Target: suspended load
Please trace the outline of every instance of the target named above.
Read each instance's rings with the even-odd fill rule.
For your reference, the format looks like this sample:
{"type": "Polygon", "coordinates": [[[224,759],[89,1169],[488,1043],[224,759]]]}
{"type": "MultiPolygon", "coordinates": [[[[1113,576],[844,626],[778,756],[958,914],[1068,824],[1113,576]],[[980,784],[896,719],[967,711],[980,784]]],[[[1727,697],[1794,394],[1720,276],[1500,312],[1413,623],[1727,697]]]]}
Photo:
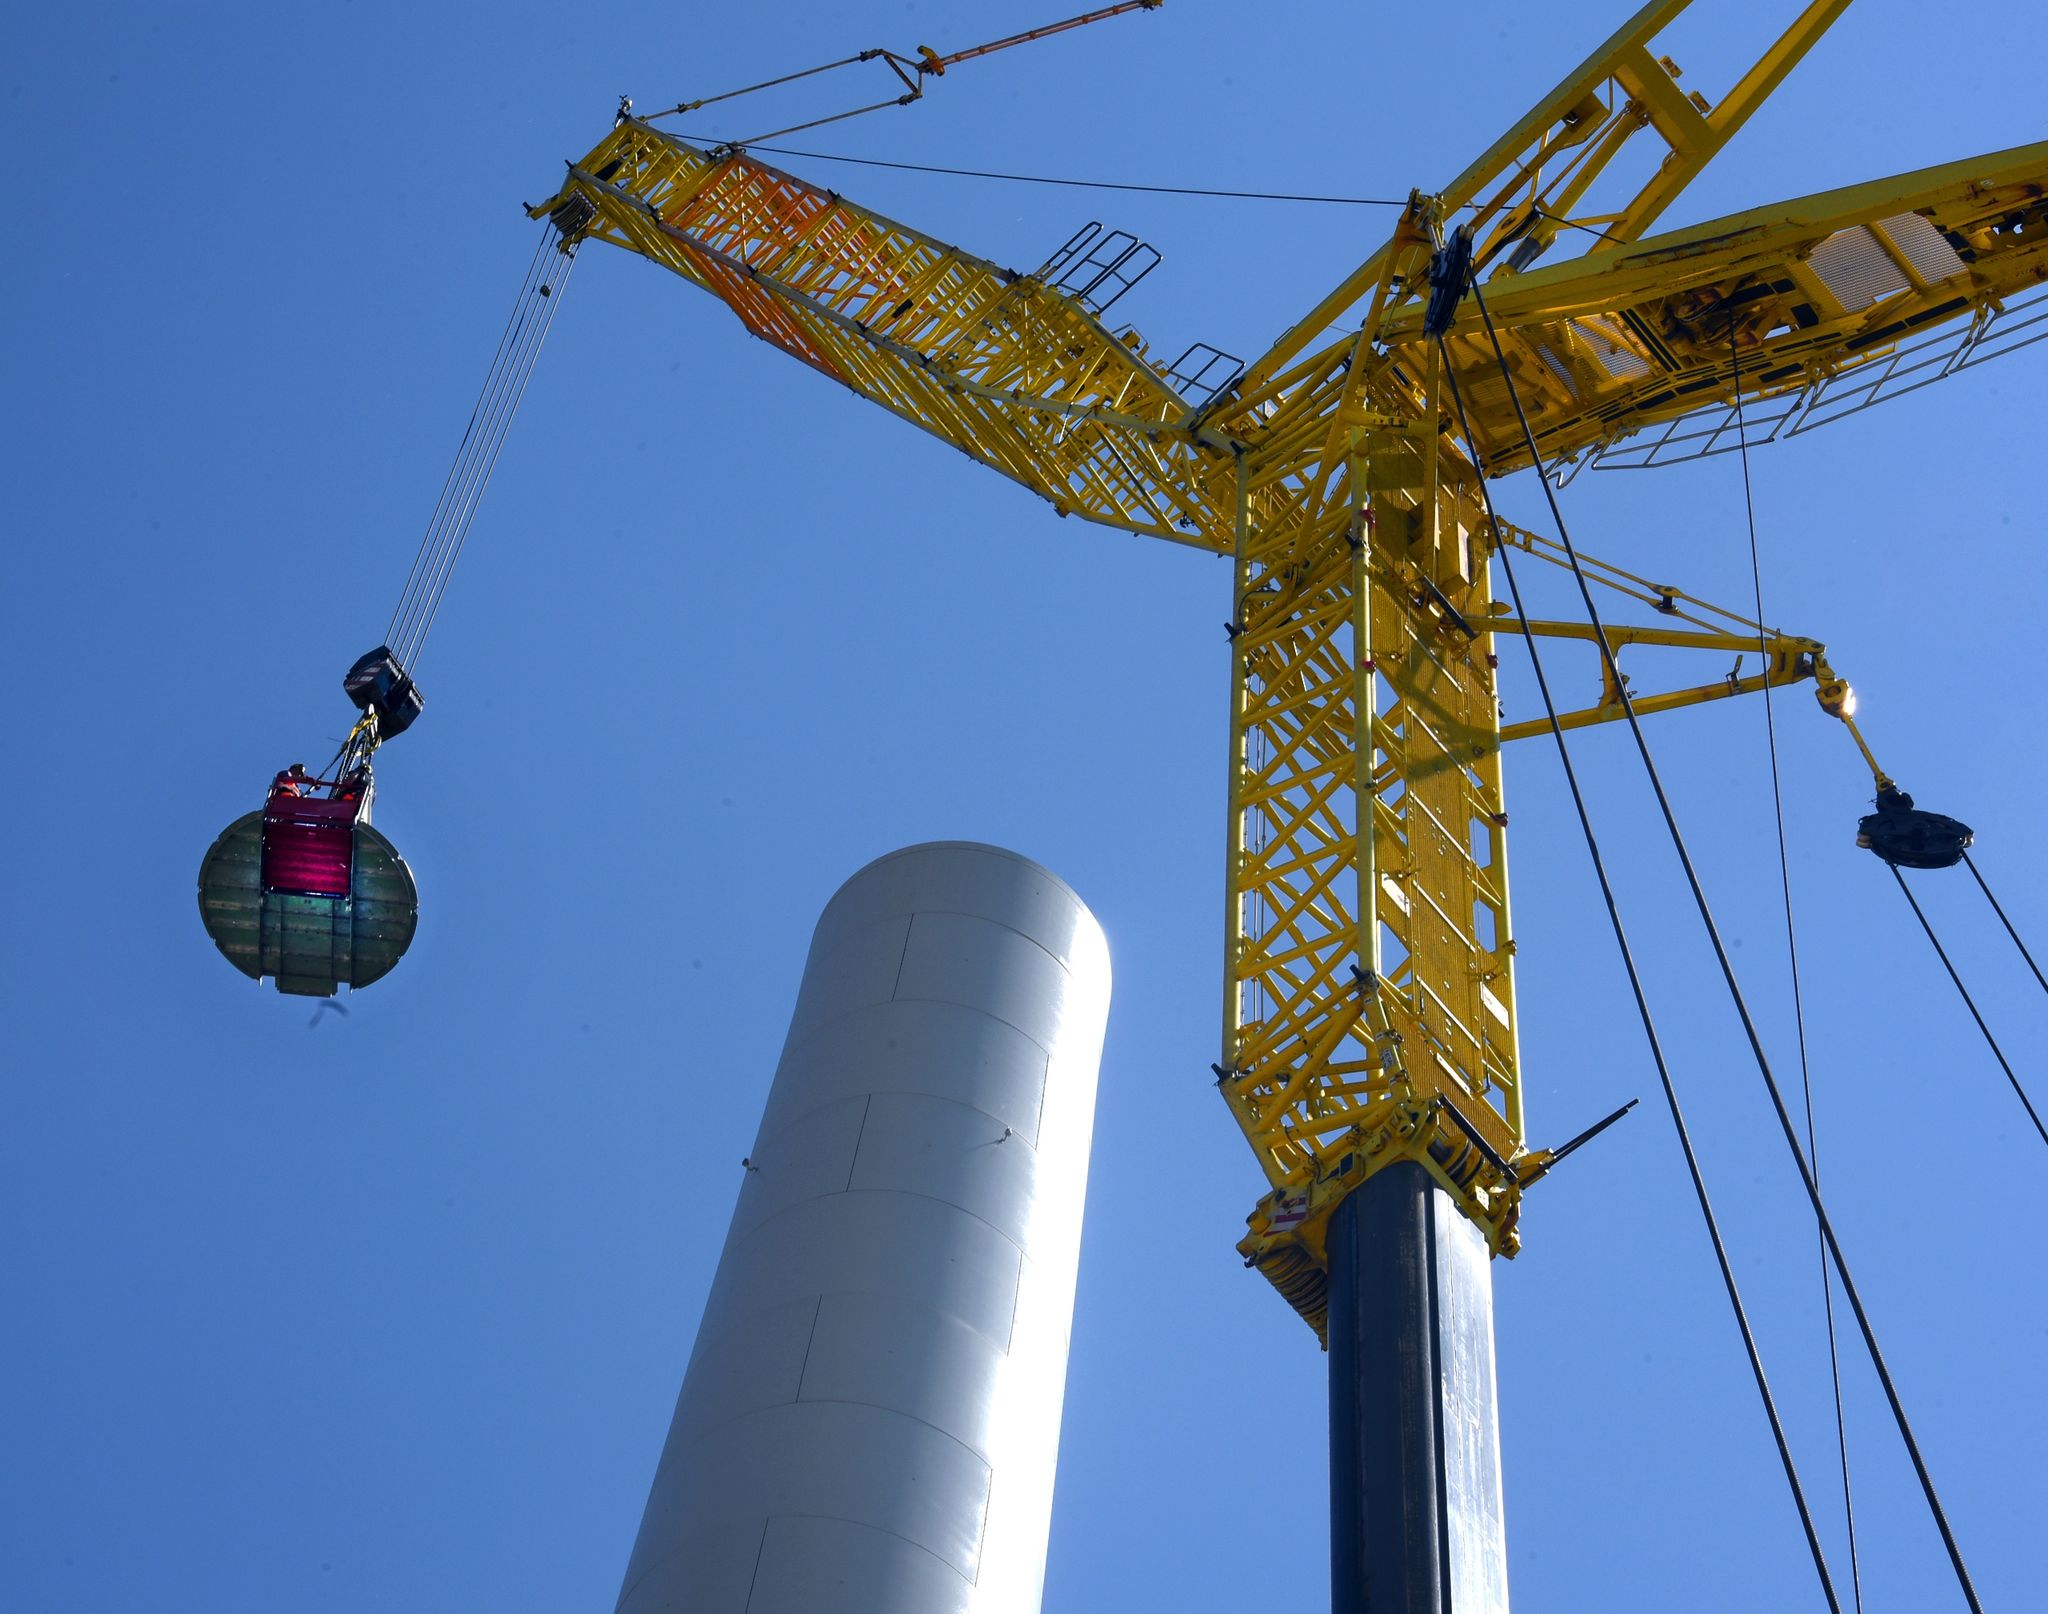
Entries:
{"type": "Polygon", "coordinates": [[[417,922],[417,890],[410,870],[389,841],[371,825],[371,756],[380,744],[408,730],[423,712],[424,698],[406,668],[416,665],[569,277],[584,228],[596,212],[564,212],[535,248],[510,319],[381,644],[349,666],[342,687],[360,715],[323,778],[296,764],[276,776],[261,810],[237,818],[216,840],[201,864],[198,892],[202,921],[221,952],[248,977],[272,979],[280,992],[323,997],[373,983],[389,972],[411,944],[417,922]]]}
{"type": "Polygon", "coordinates": [[[282,993],[327,997],[343,986],[362,988],[386,975],[409,948],[417,925],[417,890],[412,874],[393,844],[370,823],[374,786],[369,757],[380,740],[409,726],[423,708],[422,696],[388,648],[381,647],[352,666],[343,686],[363,714],[338,755],[330,778],[315,777],[297,763],[275,776],[262,808],[237,818],[209,847],[199,871],[198,898],[203,924],[225,957],[251,979],[271,978],[282,993]]]}

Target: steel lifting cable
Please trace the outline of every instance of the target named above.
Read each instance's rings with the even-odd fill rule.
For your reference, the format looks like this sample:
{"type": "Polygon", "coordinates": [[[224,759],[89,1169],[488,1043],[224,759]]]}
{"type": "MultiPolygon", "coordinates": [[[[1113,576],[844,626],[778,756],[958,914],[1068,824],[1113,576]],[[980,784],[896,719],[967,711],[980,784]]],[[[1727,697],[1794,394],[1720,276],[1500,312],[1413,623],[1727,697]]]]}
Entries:
{"type": "MultiPolygon", "coordinates": [[[[878,47],[716,95],[678,102],[672,107],[648,114],[643,122],[690,113],[698,109],[848,67],[879,61],[887,67],[905,92],[880,101],[722,144],[734,148],[844,121],[888,108],[912,105],[924,98],[926,77],[942,77],[948,67],[1139,10],[1156,10],[1164,0],[1120,0],[1115,4],[944,55],[921,45],[913,57],[878,47]]],[[[631,115],[631,98],[621,97],[620,118],[631,115]]]]}
{"type": "Polygon", "coordinates": [[[1951,959],[1898,867],[1888,863],[1888,867],[1972,1017],[2044,1143],[2048,1145],[2048,1129],[2003,1052],[1951,959]]]}
{"type": "Polygon", "coordinates": [[[1580,592],[1607,675],[1612,680],[1645,772],[1788,1148],[1817,1219],[1871,1361],[1971,1614],[1983,1614],[1982,1606],[1841,1248],[1764,1047],[1641,727],[1634,704],[1623,682],[1590,588],[1542,460],[1517,387],[1476,276],[1469,283],[1527,447],[1580,592]]]}
{"type": "Polygon", "coordinates": [[[415,663],[432,626],[475,515],[559,304],[558,296],[574,264],[573,253],[563,253],[561,271],[552,283],[544,277],[526,290],[513,337],[496,377],[496,394],[488,406],[444,528],[439,560],[419,601],[400,661],[415,663]]]}
{"type": "Polygon", "coordinates": [[[2045,992],[2048,992],[2048,981],[2001,905],[1994,895],[1974,861],[1965,849],[1962,859],[2032,973],[2045,992]]]}
{"type": "MultiPolygon", "coordinates": [[[[1762,690],[1788,958],[1809,1156],[1817,1185],[1819,1170],[1817,1135],[1790,872],[1779,753],[1776,741],[1773,689],[1766,678],[1762,690]]],[[[1857,1541],[1831,1275],[1824,1241],[1816,1228],[1827,1340],[1854,1606],[1862,1614],[1860,1556],[1857,1541]]],[[[1760,555],[1740,386],[1739,355],[1732,316],[1729,331],[1738,438],[1760,654],[1768,666],[1770,650],[1761,582],[1760,555]]]]}
{"type": "Polygon", "coordinates": [[[413,649],[414,660],[436,621],[446,586],[468,536],[472,520],[493,474],[506,435],[530,381],[532,372],[560,305],[560,298],[575,264],[574,249],[563,252],[560,273],[539,288],[538,295],[544,306],[535,311],[534,333],[519,362],[508,400],[497,420],[496,433],[475,477],[467,506],[462,513],[452,549],[434,591],[423,623],[418,630],[413,649]]]}
{"type": "Polygon", "coordinates": [[[543,264],[549,243],[544,234],[536,249],[508,318],[483,386],[474,405],[455,458],[447,474],[385,634],[385,643],[396,649],[401,625],[410,623],[416,591],[437,541],[459,477],[476,435],[493,382],[518,329],[531,287],[543,264]]]}
{"type": "Polygon", "coordinates": [[[418,660],[544,342],[574,264],[574,251],[562,251],[552,230],[537,246],[415,557],[386,633],[386,641],[403,667],[415,671],[418,660]],[[551,272],[553,256],[560,256],[560,268],[551,272]]]}
{"type": "Polygon", "coordinates": [[[744,149],[798,158],[937,175],[1050,186],[1221,199],[1253,200],[1310,204],[1390,207],[1406,207],[1405,199],[1255,191],[1124,182],[961,168],[827,153],[774,146],[752,141],[744,143],[744,149]]]}
{"type": "MultiPolygon", "coordinates": [[[[1784,1426],[1778,1411],[1683,1112],[1627,934],[1534,636],[1525,631],[1523,636],[1553,738],[1639,1016],[1748,1361],[1795,1504],[1820,1584],[1832,1614],[1841,1614],[1841,1605],[1784,1426]]],[[[1449,380],[1461,431],[1468,443],[1474,441],[1456,374],[1440,334],[1437,339],[1443,372],[1449,380]]],[[[1508,544],[1496,548],[1519,620],[1530,620],[1516,578],[1508,544]]],[[[1492,535],[1502,531],[1484,475],[1478,481],[1492,535]]]]}

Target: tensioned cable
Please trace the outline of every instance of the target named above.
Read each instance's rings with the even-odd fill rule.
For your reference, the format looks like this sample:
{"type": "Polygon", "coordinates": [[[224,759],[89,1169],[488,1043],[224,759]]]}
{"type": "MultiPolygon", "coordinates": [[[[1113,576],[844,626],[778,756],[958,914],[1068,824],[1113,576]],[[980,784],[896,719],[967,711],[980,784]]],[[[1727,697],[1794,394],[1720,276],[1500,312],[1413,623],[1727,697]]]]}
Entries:
{"type": "Polygon", "coordinates": [[[1406,200],[1311,194],[1283,193],[1115,182],[959,168],[831,154],[746,142],[743,149],[799,158],[924,173],[1053,186],[1217,198],[1339,205],[1406,207],[1406,200]]]}
{"type": "MultiPolygon", "coordinates": [[[[501,373],[496,403],[487,418],[449,524],[439,566],[419,607],[412,636],[400,659],[408,664],[415,663],[435,617],[484,491],[493,472],[507,432],[524,393],[555,310],[554,286],[544,280],[530,299],[521,321],[523,342],[516,338],[510,359],[501,373]]],[[[574,257],[567,257],[559,281],[565,285],[574,257]]]]}
{"type": "Polygon", "coordinates": [[[386,632],[386,642],[408,672],[415,669],[479,506],[559,305],[574,264],[574,251],[560,252],[560,269],[549,271],[550,254],[558,251],[557,238],[549,232],[536,248],[477,400],[386,632]]]}
{"type": "Polygon", "coordinates": [[[1897,865],[1887,864],[1932,946],[1962,998],[1968,1010],[2044,1143],[2048,1143],[2048,1130],[1992,1033],[1958,972],[1897,865]]]}
{"type": "Polygon", "coordinates": [[[678,104],[674,107],[648,114],[646,121],[687,112],[709,105],[733,99],[765,89],[779,86],[873,59],[874,52],[862,52],[845,58],[789,73],[734,90],[678,104]]]}
{"type": "Polygon", "coordinates": [[[532,285],[550,244],[544,233],[537,246],[508,319],[463,436],[428,523],[385,635],[386,645],[394,645],[401,619],[405,617],[418,579],[430,553],[453,488],[473,438],[495,375],[518,326],[532,285]]]}
{"type": "Polygon", "coordinates": [[[1569,228],[1589,234],[1609,243],[1620,244],[1630,244],[1627,239],[1590,225],[1541,208],[1532,210],[1539,216],[1569,228]]]}
{"type": "Polygon", "coordinates": [[[497,434],[481,464],[467,507],[463,512],[449,559],[436,587],[411,653],[415,663],[427,636],[436,621],[448,581],[464,547],[474,515],[493,474],[506,435],[532,376],[533,369],[560,305],[560,296],[574,268],[575,252],[564,253],[561,271],[551,285],[543,285],[540,295],[546,303],[498,424],[497,434]]]}
{"type": "MultiPolygon", "coordinates": [[[[1762,690],[1789,968],[1809,1155],[1817,1184],[1819,1172],[1816,1125],[1793,902],[1779,754],[1776,742],[1773,690],[1766,677],[1762,690]]],[[[1827,1340],[1854,1606],[1862,1614],[1860,1559],[1856,1534],[1837,1335],[1832,1300],[1832,1283],[1825,1245],[1816,1228],[1827,1340]]],[[[1737,429],[1760,655],[1768,672],[1770,649],[1761,582],[1760,554],[1740,385],[1739,354],[1732,314],[1729,331],[1737,429]]]]}
{"type": "Polygon", "coordinates": [[[537,300],[536,287],[545,283],[539,275],[548,243],[544,236],[524,282],[454,462],[429,528],[429,546],[416,584],[411,587],[392,646],[403,663],[416,647],[432,600],[438,598],[458,529],[462,526],[479,469],[500,436],[500,422],[509,392],[508,380],[519,371],[534,329],[532,304],[537,300]]]}
{"type": "MultiPolygon", "coordinates": [[[[1559,757],[1647,1041],[1746,1354],[1797,1509],[1818,1578],[1832,1614],[1842,1614],[1827,1560],[1769,1383],[1697,1157],[1624,925],[1533,634],[1523,636],[1559,757]]],[[[1437,336],[1439,356],[1449,381],[1461,431],[1468,443],[1473,441],[1462,393],[1441,336],[1437,336]]],[[[1518,586],[1508,545],[1500,542],[1497,550],[1519,620],[1530,620],[1518,586]]],[[[1497,541],[1501,529],[1484,475],[1478,479],[1490,527],[1497,541]]]]}
{"type": "Polygon", "coordinates": [[[1611,678],[1674,848],[1788,1147],[1827,1243],[1828,1249],[1931,1513],[1972,1614],[1984,1614],[1979,1599],[1844,1256],[1768,1058],[1641,727],[1639,716],[1624,684],[1585,575],[1539,451],[1501,342],[1476,278],[1469,282],[1527,446],[1580,592],[1606,672],[1611,678]]]}
{"type": "Polygon", "coordinates": [[[2044,991],[2048,993],[2048,981],[1990,888],[1966,849],[1963,860],[2035,978],[2044,991]]]}

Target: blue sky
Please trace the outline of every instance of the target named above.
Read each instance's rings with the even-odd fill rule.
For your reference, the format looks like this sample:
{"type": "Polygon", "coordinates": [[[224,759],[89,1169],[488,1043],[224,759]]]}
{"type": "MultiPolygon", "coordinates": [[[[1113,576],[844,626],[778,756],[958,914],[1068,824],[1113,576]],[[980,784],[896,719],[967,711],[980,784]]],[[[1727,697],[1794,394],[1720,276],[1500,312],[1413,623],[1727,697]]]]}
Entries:
{"type": "MultiPolygon", "coordinates": [[[[614,1597],[819,907],[869,857],[929,837],[998,841],[1059,870],[1102,919],[1116,962],[1046,1603],[1053,1612],[1315,1606],[1326,1596],[1322,1356],[1231,1249],[1260,1180],[1207,1080],[1217,1014],[1228,571],[1216,560],[1081,525],[751,340],[710,300],[622,253],[586,255],[419,671],[428,714],[380,759],[379,823],[413,862],[425,902],[418,945],[397,974],[321,1022],[221,962],[193,912],[199,854],[280,765],[324,756],[347,714],[339,674],[380,634],[532,244],[521,211],[606,130],[619,92],[655,107],[873,45],[955,47],[1053,18],[1060,6],[659,8],[52,6],[10,20],[4,95],[19,246],[5,267],[12,710],[6,881],[7,1125],[0,1129],[0,1570],[11,1606],[40,1611],[604,1609],[614,1597]]],[[[1644,1108],[1531,1196],[1522,1258],[1496,1269],[1511,1578],[1518,1611],[1820,1607],[1550,755],[1513,757],[1514,895],[1531,1131],[1554,1142],[1636,1094],[1644,1108]]],[[[1842,734],[1795,691],[1779,707],[1829,1199],[1988,1607],[2027,1605],[2046,1414],[2032,1388],[2048,1337],[2032,1135],[1879,866],[1849,843],[1869,785],[1842,734]]],[[[922,105],[805,137],[820,151],[1160,183],[1397,196],[1443,183],[1620,20],[1620,7],[1475,4],[1454,15],[1322,4],[1172,5],[955,71],[922,105]]],[[[2038,830],[2041,347],[1755,457],[1769,615],[1829,643],[1886,762],[1922,800],[1976,823],[1982,864],[2024,929],[2048,946],[2038,830]]],[[[1576,747],[1808,1483],[1825,1496],[1834,1453],[1811,1229],[1623,736],[1601,731],[1576,747]]],[[[1864,0],[1671,214],[1671,224],[2039,138],[2040,18],[2017,0],[1973,6],[1968,28],[1864,0]]],[[[1196,338],[1252,354],[1381,239],[1382,213],[1029,188],[791,162],[829,185],[1004,263],[1029,267],[1089,218],[1138,231],[1166,261],[1120,309],[1169,352],[1196,338]]],[[[1784,1074],[1794,1063],[1759,704],[1667,717],[1652,735],[1784,1074]]],[[[1586,550],[1738,606],[1750,589],[1738,469],[1729,462],[1578,479],[1564,505],[1586,550]]],[[[1960,1607],[1867,1368],[1846,1372],[1869,1609],[1960,1607]]],[[[1918,885],[2037,1092],[2045,1006],[1961,874],[1918,885]]],[[[1672,51],[1710,97],[1792,7],[1730,5],[1687,26],[1672,51]]],[[[1498,490],[1508,519],[1546,525],[1525,478],[1498,490]]],[[[1559,681],[1590,700],[1594,666],[1559,662],[1559,681]]]]}

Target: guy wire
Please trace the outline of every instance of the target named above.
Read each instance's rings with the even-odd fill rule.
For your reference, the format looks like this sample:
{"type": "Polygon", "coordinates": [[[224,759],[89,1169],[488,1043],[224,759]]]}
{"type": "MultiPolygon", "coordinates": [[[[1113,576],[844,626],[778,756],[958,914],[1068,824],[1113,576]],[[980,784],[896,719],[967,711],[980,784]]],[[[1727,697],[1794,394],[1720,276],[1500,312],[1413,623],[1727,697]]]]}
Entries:
{"type": "Polygon", "coordinates": [[[2044,991],[2048,993],[2048,981],[2001,905],[1996,898],[1966,849],[1963,860],[2035,978],[2044,991]]]}
{"type": "Polygon", "coordinates": [[[1755,1024],[1648,745],[1633,702],[1619,676],[1613,652],[1548,475],[1544,475],[1542,457],[1477,278],[1469,282],[1523,436],[1576,581],[1608,676],[1614,680],[1620,703],[1672,843],[1784,1137],[1820,1226],[1865,1344],[1960,1587],[1973,1614],[1984,1612],[1871,1324],[1847,1265],[1755,1024]]]}
{"type": "Polygon", "coordinates": [[[1933,948],[1963,1000],[1967,1009],[2044,1143],[2048,1145],[2048,1129],[1993,1035],[1961,977],[1897,865],[1887,864],[1933,948]]]}
{"type": "MultiPolygon", "coordinates": [[[[1832,1614],[1841,1614],[1841,1606],[1783,1424],[1777,1408],[1703,1176],[1633,954],[1535,640],[1525,629],[1523,636],[1566,779],[1653,1060],[1750,1367],[1795,1504],[1819,1581],[1832,1614]]],[[[1489,524],[1519,621],[1529,620],[1514,572],[1509,545],[1500,541],[1500,525],[1482,469],[1478,481],[1489,524]]],[[[1439,335],[1439,352],[1465,440],[1474,441],[1455,370],[1439,335]]]]}
{"type": "MultiPolygon", "coordinates": [[[[1817,1185],[1819,1173],[1816,1126],[1790,874],[1779,754],[1776,742],[1773,690],[1766,676],[1762,691],[1790,975],[1809,1156],[1817,1185]]],[[[1816,1228],[1824,1311],[1854,1604],[1859,1614],[1863,1606],[1837,1334],[1832,1301],[1832,1282],[1824,1239],[1816,1228]]],[[[1732,313],[1729,330],[1732,374],[1759,647],[1767,674],[1770,653],[1761,583],[1760,556],[1740,385],[1740,362],[1732,313]]]]}

